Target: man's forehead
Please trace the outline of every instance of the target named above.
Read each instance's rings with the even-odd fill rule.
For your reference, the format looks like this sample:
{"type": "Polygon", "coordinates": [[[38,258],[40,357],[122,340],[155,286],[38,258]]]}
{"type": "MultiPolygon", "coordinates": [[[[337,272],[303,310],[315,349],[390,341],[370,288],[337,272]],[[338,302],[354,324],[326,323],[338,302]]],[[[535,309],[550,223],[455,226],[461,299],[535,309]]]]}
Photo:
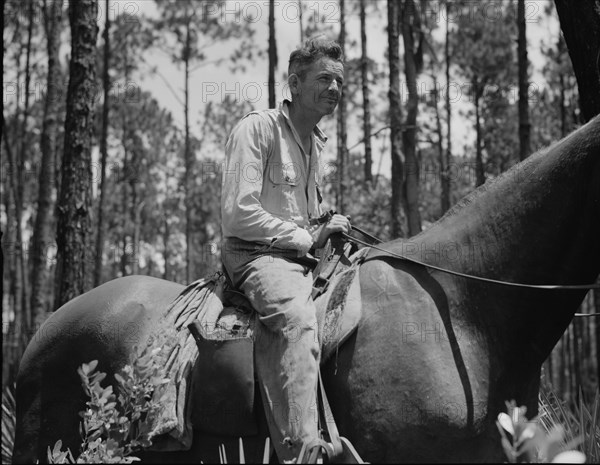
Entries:
{"type": "Polygon", "coordinates": [[[326,56],[323,56],[310,65],[308,72],[312,74],[317,74],[321,72],[329,72],[337,74],[344,74],[344,67],[342,63],[331,58],[326,56]]]}

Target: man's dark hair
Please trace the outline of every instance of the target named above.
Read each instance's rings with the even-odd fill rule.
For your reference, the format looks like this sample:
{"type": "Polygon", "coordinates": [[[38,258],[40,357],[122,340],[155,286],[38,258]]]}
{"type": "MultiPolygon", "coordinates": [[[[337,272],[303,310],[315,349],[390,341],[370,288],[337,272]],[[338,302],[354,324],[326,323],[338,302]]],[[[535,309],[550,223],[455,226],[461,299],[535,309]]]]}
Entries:
{"type": "Polygon", "coordinates": [[[288,69],[288,75],[297,74],[301,80],[304,80],[308,69],[314,62],[324,56],[328,57],[343,64],[343,55],[341,47],[336,41],[327,39],[324,35],[314,37],[310,38],[305,42],[304,46],[293,51],[290,55],[288,69]]]}

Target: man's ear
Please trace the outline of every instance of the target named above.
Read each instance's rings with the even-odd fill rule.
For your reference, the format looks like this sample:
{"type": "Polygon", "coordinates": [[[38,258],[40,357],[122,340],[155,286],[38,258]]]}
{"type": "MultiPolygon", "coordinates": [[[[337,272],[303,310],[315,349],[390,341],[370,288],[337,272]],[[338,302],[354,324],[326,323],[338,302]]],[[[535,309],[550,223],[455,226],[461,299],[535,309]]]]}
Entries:
{"type": "Polygon", "coordinates": [[[294,73],[292,73],[288,78],[288,84],[292,95],[295,95],[300,93],[300,79],[298,75],[294,73]]]}

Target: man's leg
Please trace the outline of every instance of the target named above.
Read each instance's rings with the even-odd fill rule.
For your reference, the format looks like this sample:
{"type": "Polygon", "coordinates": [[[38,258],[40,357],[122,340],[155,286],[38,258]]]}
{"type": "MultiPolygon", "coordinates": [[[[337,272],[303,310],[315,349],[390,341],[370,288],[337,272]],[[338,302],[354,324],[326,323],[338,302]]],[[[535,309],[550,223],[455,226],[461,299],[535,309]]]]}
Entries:
{"type": "Polygon", "coordinates": [[[223,261],[230,276],[236,286],[243,290],[257,312],[259,321],[255,329],[255,362],[262,395],[274,445],[280,460],[288,460],[297,457],[303,442],[310,442],[318,437],[318,429],[316,400],[319,358],[316,311],[311,295],[312,289],[312,276],[303,266],[280,257],[264,255],[242,266],[228,265],[226,257],[223,261]]]}

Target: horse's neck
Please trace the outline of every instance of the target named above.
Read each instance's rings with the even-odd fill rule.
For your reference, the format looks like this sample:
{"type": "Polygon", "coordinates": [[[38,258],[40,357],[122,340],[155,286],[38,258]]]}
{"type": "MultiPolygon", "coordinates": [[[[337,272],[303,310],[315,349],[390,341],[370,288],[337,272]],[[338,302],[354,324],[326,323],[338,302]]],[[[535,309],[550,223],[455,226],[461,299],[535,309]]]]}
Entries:
{"type": "MultiPolygon", "coordinates": [[[[412,243],[423,261],[464,273],[511,282],[533,284],[586,284],[594,282],[600,269],[600,118],[600,116],[548,149],[532,156],[492,182],[488,183],[465,199],[430,229],[408,241],[400,242],[405,250],[412,243]]],[[[535,325],[541,332],[548,328],[549,335],[540,336],[544,341],[542,352],[552,347],[568,323],[585,292],[569,291],[542,291],[515,289],[468,280],[455,281],[466,308],[477,309],[488,308],[487,314],[482,317],[488,324],[497,326],[500,331],[527,332],[535,325]]]]}
{"type": "Polygon", "coordinates": [[[448,266],[458,265],[464,271],[492,278],[531,284],[580,284],[593,282],[600,269],[600,197],[600,116],[548,149],[534,155],[491,183],[485,185],[447,215],[432,229],[431,236],[457,242],[461,249],[460,256],[440,257],[448,266]]]}

